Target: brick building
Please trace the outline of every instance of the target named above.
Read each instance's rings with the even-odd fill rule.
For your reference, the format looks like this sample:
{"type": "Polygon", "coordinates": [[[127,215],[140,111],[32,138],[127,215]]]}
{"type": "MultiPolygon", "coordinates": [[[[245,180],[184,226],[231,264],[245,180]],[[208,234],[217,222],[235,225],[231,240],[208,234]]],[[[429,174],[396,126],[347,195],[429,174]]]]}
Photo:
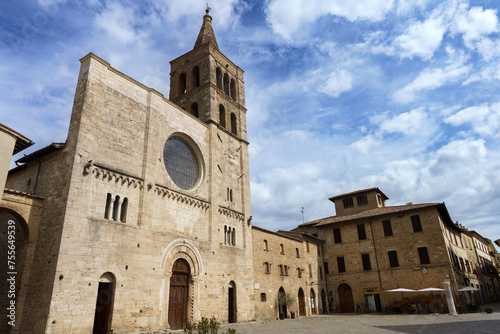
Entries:
{"type": "Polygon", "coordinates": [[[478,249],[486,247],[480,245],[478,236],[468,234],[464,228],[453,222],[444,203],[407,204],[400,206],[386,206],[387,196],[376,187],[336,196],[329,199],[335,204],[336,216],[313,221],[301,225],[295,230],[315,235],[325,242],[323,246],[324,263],[328,264],[330,273],[326,276],[327,288],[334,293],[334,305],[342,312],[350,312],[366,310],[380,312],[389,307],[395,302],[406,303],[414,301],[429,304],[436,308],[445,303],[443,298],[437,298],[421,292],[404,294],[385,291],[400,288],[418,289],[431,288],[443,288],[443,281],[449,280],[456,304],[462,307],[471,302],[466,295],[457,291],[467,286],[478,286],[486,296],[481,301],[499,300],[498,289],[498,277],[488,277],[492,289],[486,290],[480,282],[478,271],[484,272],[486,255],[483,251],[477,256],[478,249]]]}
{"type": "Polygon", "coordinates": [[[285,318],[295,316],[313,315],[327,313],[326,285],[324,279],[323,267],[318,265],[318,261],[322,258],[321,253],[322,241],[313,236],[301,233],[283,231],[273,232],[254,226],[252,230],[253,248],[255,303],[255,315],[257,320],[264,320],[277,319],[280,315],[285,318]],[[280,303],[279,295],[285,295],[291,298],[292,302],[288,305],[284,302],[280,303]]]}

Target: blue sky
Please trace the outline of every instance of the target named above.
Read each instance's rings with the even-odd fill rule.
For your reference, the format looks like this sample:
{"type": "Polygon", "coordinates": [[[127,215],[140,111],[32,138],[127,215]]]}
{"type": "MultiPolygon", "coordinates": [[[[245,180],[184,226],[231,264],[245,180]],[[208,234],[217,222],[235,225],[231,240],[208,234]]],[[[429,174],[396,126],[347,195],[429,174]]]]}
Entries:
{"type": "MultiPolygon", "coordinates": [[[[214,28],[220,50],[245,71],[245,81],[250,161],[253,223],[272,230],[293,228],[302,222],[301,207],[307,221],[335,215],[329,196],[377,186],[390,197],[388,205],[431,202],[445,202],[453,219],[493,240],[500,237],[500,96],[500,46],[499,5],[497,1],[365,0],[265,0],[261,1],[222,0],[209,2],[214,28]]],[[[21,1],[5,0],[0,7],[0,121],[32,139],[37,144],[23,154],[66,139],[80,59],[92,51],[122,72],[168,96],[169,84],[169,61],[192,49],[202,23],[206,2],[199,0],[115,1],[83,0],[77,1],[55,0],[21,1]]]]}

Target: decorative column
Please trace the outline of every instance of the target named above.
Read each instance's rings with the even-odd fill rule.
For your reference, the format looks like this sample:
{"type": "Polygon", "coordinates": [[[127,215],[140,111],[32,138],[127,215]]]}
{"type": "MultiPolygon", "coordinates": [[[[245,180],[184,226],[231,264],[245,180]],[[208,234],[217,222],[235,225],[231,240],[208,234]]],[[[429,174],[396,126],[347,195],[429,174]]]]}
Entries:
{"type": "Polygon", "coordinates": [[[448,280],[444,280],[443,283],[442,283],[445,290],[445,293],[449,311],[450,316],[451,315],[458,315],[456,311],[456,310],[453,297],[451,290],[451,287],[450,280],[446,279],[448,280]]]}

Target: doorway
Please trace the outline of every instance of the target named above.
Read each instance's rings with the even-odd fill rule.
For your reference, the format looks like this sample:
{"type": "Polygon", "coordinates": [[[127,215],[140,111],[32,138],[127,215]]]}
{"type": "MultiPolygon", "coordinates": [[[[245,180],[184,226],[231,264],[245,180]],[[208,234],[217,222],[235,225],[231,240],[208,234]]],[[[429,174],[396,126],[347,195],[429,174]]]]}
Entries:
{"type": "Polygon", "coordinates": [[[339,297],[340,309],[341,313],[353,313],[354,311],[354,305],[352,291],[351,287],[347,284],[346,285],[345,283],[340,285],[338,289],[339,297]]]}
{"type": "Polygon", "coordinates": [[[228,292],[228,323],[234,323],[237,321],[236,318],[236,286],[233,280],[229,283],[228,292]]]}
{"type": "Polygon", "coordinates": [[[94,319],[93,334],[108,334],[111,329],[111,325],[113,305],[114,295],[114,290],[115,282],[114,275],[110,273],[106,273],[101,276],[100,282],[98,284],[98,290],[97,294],[95,312],[94,319]]]}
{"type": "Polygon", "coordinates": [[[322,310],[322,314],[327,314],[327,309],[326,298],[326,294],[324,289],[322,289],[321,292],[321,302],[322,310]]]}
{"type": "Polygon", "coordinates": [[[299,316],[305,316],[306,314],[305,309],[304,292],[302,288],[299,288],[298,295],[299,312],[299,316]]]}
{"type": "Polygon", "coordinates": [[[179,259],[174,262],[172,270],[172,275],[170,279],[169,308],[168,311],[168,322],[171,330],[182,329],[187,322],[188,308],[188,297],[189,283],[190,267],[188,262],[183,259],[179,259]]]}
{"type": "Polygon", "coordinates": [[[287,318],[287,310],[286,299],[286,295],[285,291],[283,287],[280,287],[279,291],[278,292],[278,297],[279,315],[279,319],[282,319],[287,318]]]}
{"type": "Polygon", "coordinates": [[[317,315],[316,303],[316,299],[314,289],[311,288],[310,292],[311,308],[311,314],[313,315],[317,315]]]}

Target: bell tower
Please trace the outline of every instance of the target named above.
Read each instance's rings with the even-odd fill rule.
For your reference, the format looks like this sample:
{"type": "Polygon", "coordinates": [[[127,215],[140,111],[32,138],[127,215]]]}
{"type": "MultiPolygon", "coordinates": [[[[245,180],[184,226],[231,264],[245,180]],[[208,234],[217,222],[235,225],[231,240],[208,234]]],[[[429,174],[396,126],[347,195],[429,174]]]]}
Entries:
{"type": "Polygon", "coordinates": [[[209,14],[209,8],[207,8],[200,31],[193,49],[185,54],[171,61],[170,86],[169,99],[190,114],[207,123],[213,123],[229,134],[243,140],[247,141],[246,126],[246,113],[244,91],[243,70],[237,66],[223,54],[220,52],[212,26],[212,18],[209,14]]]}

